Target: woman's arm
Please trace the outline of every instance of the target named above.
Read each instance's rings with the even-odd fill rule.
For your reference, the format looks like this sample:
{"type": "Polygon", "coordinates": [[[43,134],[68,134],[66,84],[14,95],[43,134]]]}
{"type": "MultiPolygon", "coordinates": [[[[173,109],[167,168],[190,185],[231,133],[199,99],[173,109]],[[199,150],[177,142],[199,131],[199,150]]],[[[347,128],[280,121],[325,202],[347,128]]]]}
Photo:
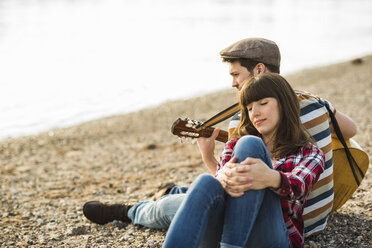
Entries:
{"type": "MultiPolygon", "coordinates": [[[[308,148],[304,149],[303,156],[302,160],[290,171],[286,171],[284,168],[283,171],[279,171],[282,181],[280,188],[276,189],[271,189],[276,193],[281,196],[289,199],[294,200],[302,198],[306,196],[310,189],[318,180],[320,175],[324,170],[324,155],[320,149],[312,145],[312,148],[308,148]]],[[[285,162],[284,167],[291,166],[294,161],[292,157],[285,162]]]]}

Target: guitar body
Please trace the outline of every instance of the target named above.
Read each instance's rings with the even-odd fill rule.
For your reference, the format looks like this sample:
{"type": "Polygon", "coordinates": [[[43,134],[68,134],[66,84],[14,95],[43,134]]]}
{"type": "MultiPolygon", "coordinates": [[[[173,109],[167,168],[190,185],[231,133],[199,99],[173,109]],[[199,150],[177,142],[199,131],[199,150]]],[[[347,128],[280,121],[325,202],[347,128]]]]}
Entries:
{"type": "MultiPolygon", "coordinates": [[[[358,185],[355,179],[347,158],[344,147],[338,139],[332,137],[333,162],[334,196],[333,206],[332,211],[335,211],[345,204],[347,200],[351,197],[358,187],[358,185]]],[[[355,140],[351,139],[346,141],[348,147],[351,153],[360,169],[363,173],[365,175],[369,166],[369,160],[368,156],[361,148],[355,140]]],[[[356,174],[360,182],[362,181],[363,177],[355,167],[356,174]]]]}

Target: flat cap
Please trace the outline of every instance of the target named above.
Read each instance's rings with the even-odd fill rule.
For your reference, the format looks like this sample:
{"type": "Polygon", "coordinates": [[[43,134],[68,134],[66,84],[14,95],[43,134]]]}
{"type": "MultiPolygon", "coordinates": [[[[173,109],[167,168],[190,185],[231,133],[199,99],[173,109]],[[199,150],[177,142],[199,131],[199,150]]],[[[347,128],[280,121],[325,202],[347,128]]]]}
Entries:
{"type": "Polygon", "coordinates": [[[224,49],[220,53],[221,57],[225,59],[235,59],[244,58],[249,59],[271,65],[275,66],[280,67],[280,63],[281,57],[279,49],[275,42],[262,38],[248,38],[239,41],[231,45],[224,49]]]}

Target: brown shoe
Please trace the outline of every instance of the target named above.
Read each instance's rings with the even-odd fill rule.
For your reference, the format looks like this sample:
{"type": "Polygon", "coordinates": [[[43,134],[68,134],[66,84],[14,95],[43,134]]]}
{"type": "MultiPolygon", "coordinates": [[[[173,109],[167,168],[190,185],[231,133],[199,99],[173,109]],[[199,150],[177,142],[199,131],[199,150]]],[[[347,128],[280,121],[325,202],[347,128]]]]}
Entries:
{"type": "Polygon", "coordinates": [[[153,196],[152,200],[155,201],[159,199],[163,196],[169,194],[170,190],[175,186],[177,186],[172,182],[168,183],[165,183],[167,184],[161,186],[158,188],[158,192],[153,196]]]}
{"type": "Polygon", "coordinates": [[[110,205],[108,204],[104,204],[98,201],[89,201],[84,204],[83,208],[83,212],[86,218],[95,223],[102,225],[106,224],[115,220],[119,220],[125,222],[131,222],[127,215],[129,210],[131,206],[130,205],[120,204],[114,204],[110,205]]]}

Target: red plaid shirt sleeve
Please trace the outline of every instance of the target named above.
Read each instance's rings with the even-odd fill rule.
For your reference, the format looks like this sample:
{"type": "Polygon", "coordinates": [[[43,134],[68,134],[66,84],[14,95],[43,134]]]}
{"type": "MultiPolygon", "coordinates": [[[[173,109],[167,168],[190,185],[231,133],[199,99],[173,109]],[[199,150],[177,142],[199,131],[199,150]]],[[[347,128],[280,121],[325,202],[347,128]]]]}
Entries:
{"type": "Polygon", "coordinates": [[[277,189],[271,189],[275,192],[281,196],[286,198],[292,200],[302,199],[306,197],[312,185],[316,183],[320,175],[324,169],[324,156],[321,150],[314,146],[309,146],[301,148],[302,151],[297,154],[289,156],[285,158],[279,160],[274,164],[279,165],[275,169],[279,171],[282,180],[281,187],[277,189]]]}
{"type": "Polygon", "coordinates": [[[225,145],[222,152],[217,165],[216,174],[217,175],[221,169],[232,157],[233,150],[238,140],[229,140],[225,145]]]}

